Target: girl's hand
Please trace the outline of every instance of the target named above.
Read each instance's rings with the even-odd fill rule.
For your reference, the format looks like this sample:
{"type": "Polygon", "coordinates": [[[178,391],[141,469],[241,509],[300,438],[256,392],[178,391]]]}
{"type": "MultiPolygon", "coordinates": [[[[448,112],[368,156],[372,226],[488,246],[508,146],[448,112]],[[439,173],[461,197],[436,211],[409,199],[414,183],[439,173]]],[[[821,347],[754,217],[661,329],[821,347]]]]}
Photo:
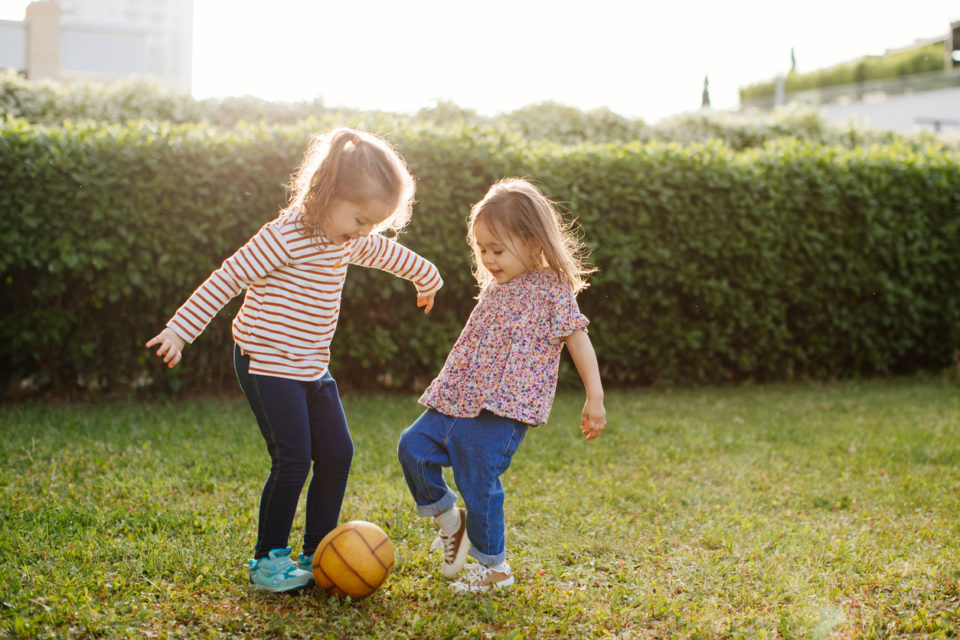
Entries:
{"type": "Polygon", "coordinates": [[[597,438],[604,431],[606,422],[605,411],[602,400],[592,400],[588,398],[584,406],[580,427],[582,433],[587,441],[597,438]]]}
{"type": "Polygon", "coordinates": [[[157,355],[163,358],[169,369],[177,365],[181,359],[181,354],[185,343],[183,339],[168,327],[159,334],[146,343],[145,347],[150,348],[158,344],[157,355]]]}
{"type": "Polygon", "coordinates": [[[435,292],[425,296],[417,295],[417,307],[425,307],[424,312],[425,314],[429,313],[432,308],[434,303],[434,299],[436,292],[435,292]]]}

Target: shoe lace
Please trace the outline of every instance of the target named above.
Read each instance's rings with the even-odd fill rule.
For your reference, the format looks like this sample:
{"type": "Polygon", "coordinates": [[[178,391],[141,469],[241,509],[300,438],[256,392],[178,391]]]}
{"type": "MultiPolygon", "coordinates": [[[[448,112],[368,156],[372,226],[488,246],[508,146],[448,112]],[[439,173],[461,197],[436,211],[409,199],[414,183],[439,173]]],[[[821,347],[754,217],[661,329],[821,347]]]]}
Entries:
{"type": "Polygon", "coordinates": [[[441,534],[441,539],[443,547],[444,557],[448,563],[452,563],[456,557],[456,535],[452,534],[448,536],[441,534]]]}
{"type": "Polygon", "coordinates": [[[478,583],[485,579],[492,570],[486,566],[478,563],[474,563],[466,566],[466,573],[467,573],[465,582],[470,583],[478,583]]]}
{"type": "Polygon", "coordinates": [[[280,575],[284,577],[290,577],[300,570],[296,563],[289,557],[290,549],[288,548],[277,554],[275,552],[274,557],[264,558],[250,563],[251,569],[261,572],[265,575],[280,575]]]}

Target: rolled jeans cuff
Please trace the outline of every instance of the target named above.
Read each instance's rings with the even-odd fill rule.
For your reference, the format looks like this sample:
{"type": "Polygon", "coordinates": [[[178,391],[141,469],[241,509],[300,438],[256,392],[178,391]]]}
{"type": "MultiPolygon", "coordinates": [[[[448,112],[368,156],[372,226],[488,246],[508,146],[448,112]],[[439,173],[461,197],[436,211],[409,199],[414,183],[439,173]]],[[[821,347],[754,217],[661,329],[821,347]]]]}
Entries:
{"type": "Polygon", "coordinates": [[[457,501],[457,496],[449,488],[445,495],[438,501],[432,504],[423,506],[417,504],[417,511],[419,516],[435,516],[448,510],[455,506],[457,501]]]}
{"type": "Polygon", "coordinates": [[[468,554],[485,566],[491,566],[499,564],[505,560],[506,556],[505,550],[495,555],[488,555],[483,553],[471,545],[468,554]]]}

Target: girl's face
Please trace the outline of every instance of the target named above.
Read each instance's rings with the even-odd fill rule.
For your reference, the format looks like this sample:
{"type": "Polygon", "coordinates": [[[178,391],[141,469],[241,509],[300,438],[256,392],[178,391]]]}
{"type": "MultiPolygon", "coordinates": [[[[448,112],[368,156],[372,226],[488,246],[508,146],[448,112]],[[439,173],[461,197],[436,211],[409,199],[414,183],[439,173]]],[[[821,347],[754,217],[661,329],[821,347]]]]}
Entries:
{"type": "Polygon", "coordinates": [[[482,264],[499,284],[504,284],[530,270],[537,264],[538,250],[535,242],[526,242],[513,238],[508,238],[505,243],[494,235],[482,220],[477,220],[474,225],[474,237],[482,264]]]}
{"type": "Polygon", "coordinates": [[[369,235],[375,227],[389,218],[397,208],[397,203],[388,203],[374,199],[363,203],[357,203],[346,200],[337,200],[330,204],[325,213],[321,226],[321,230],[328,240],[335,245],[342,245],[353,239],[369,235]]]}

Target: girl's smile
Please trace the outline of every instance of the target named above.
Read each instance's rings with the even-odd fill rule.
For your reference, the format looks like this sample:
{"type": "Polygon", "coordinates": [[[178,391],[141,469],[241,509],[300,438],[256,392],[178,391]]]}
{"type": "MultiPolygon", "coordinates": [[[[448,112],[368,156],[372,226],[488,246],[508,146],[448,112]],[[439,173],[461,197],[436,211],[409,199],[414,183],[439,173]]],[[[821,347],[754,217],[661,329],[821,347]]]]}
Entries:
{"type": "Polygon", "coordinates": [[[358,203],[346,200],[338,200],[330,204],[326,211],[321,230],[329,242],[338,246],[360,237],[369,235],[375,227],[389,218],[396,208],[397,203],[386,203],[379,200],[372,200],[362,203],[358,203]]]}
{"type": "Polygon", "coordinates": [[[476,243],[480,250],[480,256],[482,264],[499,284],[504,284],[525,273],[537,264],[537,250],[532,244],[512,238],[506,239],[510,246],[492,233],[487,225],[481,220],[477,220],[474,226],[474,234],[476,243]]]}

